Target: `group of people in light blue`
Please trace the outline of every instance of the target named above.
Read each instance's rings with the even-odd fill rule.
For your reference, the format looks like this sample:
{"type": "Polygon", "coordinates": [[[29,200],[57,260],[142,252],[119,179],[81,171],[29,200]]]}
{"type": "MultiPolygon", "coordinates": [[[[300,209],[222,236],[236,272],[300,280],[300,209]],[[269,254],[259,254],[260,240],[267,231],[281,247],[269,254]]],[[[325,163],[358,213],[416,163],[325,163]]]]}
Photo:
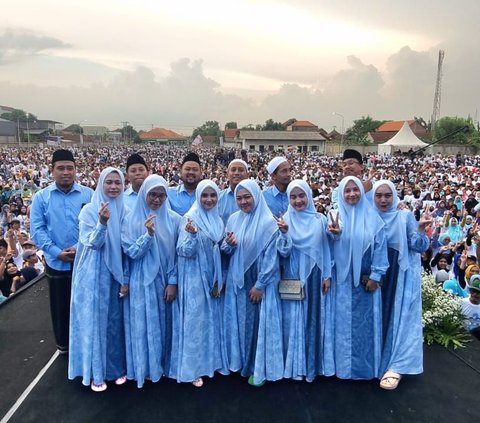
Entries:
{"type": "MultiPolygon", "coordinates": [[[[417,222],[410,211],[399,210],[396,189],[390,181],[377,181],[372,188],[372,202],[367,200],[360,175],[348,175],[340,182],[337,209],[326,217],[316,212],[310,187],[304,180],[289,181],[288,160],[276,157],[267,168],[275,183],[267,196],[248,175],[248,164],[238,158],[231,163],[229,169],[241,168],[232,177],[230,187],[221,192],[213,180],[201,180],[191,189],[176,192],[193,204],[183,216],[174,211],[167,180],[158,175],[147,175],[136,193],[124,204],[124,177],[119,169],[108,167],[102,171],[92,201],[80,211],[79,244],[73,268],[69,356],[69,378],[82,377],[82,382],[96,391],[106,390],[108,380],[122,385],[127,379],[135,380],[138,387],[167,377],[202,387],[205,378],[237,371],[255,386],[285,378],[312,381],[318,376],[336,376],[343,379],[381,379],[380,387],[394,390],[403,374],[422,373],[422,347],[420,253],[429,246],[424,228],[432,221],[427,214],[417,222]],[[283,298],[278,287],[285,281],[293,283],[302,293],[294,299],[283,298]],[[268,195],[275,200],[280,212],[269,207],[268,195]]],[[[352,156],[361,163],[361,154],[352,156]]]]}

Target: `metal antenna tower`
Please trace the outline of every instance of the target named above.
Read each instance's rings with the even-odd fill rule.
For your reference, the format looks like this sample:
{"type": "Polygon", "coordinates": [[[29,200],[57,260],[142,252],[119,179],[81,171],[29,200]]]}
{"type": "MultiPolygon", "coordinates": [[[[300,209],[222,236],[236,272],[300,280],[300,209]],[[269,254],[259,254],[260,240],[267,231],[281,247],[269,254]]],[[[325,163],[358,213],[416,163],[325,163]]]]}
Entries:
{"type": "Polygon", "coordinates": [[[442,72],[442,68],[444,56],[444,51],[439,49],[438,63],[436,83],[436,87],[435,91],[433,109],[431,120],[431,133],[433,134],[434,129],[436,122],[440,116],[441,96],[441,88],[442,72]]]}

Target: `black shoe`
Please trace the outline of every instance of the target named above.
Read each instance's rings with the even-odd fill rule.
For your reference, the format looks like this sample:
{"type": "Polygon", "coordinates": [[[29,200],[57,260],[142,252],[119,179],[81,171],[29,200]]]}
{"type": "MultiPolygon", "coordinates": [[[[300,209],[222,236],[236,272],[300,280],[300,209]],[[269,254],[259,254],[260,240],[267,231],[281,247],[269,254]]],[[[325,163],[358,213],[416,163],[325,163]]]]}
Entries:
{"type": "Polygon", "coordinates": [[[65,348],[57,347],[57,349],[60,355],[67,355],[69,351],[68,352],[68,348],[65,348]]]}

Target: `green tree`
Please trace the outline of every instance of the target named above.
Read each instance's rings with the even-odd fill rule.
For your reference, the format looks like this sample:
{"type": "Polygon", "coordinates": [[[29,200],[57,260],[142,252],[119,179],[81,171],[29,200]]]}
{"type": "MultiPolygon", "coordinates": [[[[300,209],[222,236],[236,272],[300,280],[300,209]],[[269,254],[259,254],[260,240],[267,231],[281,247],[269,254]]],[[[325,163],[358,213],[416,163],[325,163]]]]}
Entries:
{"type": "Polygon", "coordinates": [[[434,141],[442,139],[439,143],[448,144],[462,144],[479,143],[479,133],[474,124],[471,118],[449,117],[447,116],[440,119],[435,123],[433,137],[434,141]]]}
{"type": "Polygon", "coordinates": [[[122,134],[122,140],[126,140],[130,141],[131,140],[135,140],[137,136],[138,132],[130,125],[126,125],[119,130],[122,134]]]}
{"type": "Polygon", "coordinates": [[[192,138],[194,139],[198,135],[204,136],[206,135],[213,136],[217,136],[217,137],[221,136],[221,132],[219,124],[217,121],[206,121],[202,126],[195,128],[192,134],[192,138]]]}
{"type": "Polygon", "coordinates": [[[225,124],[225,129],[238,129],[237,122],[229,122],[225,124]]]}
{"type": "Polygon", "coordinates": [[[360,119],[355,120],[353,126],[346,131],[345,138],[347,144],[368,144],[368,133],[373,131],[377,129],[384,121],[375,120],[368,115],[366,117],[364,116],[360,119]]]}
{"type": "Polygon", "coordinates": [[[273,119],[268,119],[265,123],[262,128],[262,130],[267,131],[265,130],[281,131],[285,130],[285,129],[282,123],[278,122],[274,122],[273,119]]]}
{"type": "Polygon", "coordinates": [[[15,121],[26,122],[28,119],[28,122],[33,122],[37,120],[37,118],[34,114],[28,113],[20,109],[15,109],[15,110],[11,112],[1,113],[0,118],[11,121],[15,121]]]}

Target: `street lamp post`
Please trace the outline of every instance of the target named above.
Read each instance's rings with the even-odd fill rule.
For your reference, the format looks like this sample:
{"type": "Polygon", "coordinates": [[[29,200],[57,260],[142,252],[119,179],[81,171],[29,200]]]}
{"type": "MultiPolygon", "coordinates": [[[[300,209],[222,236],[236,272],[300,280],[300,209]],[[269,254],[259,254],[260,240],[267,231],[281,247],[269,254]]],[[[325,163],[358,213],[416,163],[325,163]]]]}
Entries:
{"type": "Polygon", "coordinates": [[[30,144],[30,140],[29,127],[29,113],[26,114],[27,118],[27,122],[26,120],[27,126],[27,139],[28,145],[30,144]]]}
{"type": "Polygon", "coordinates": [[[344,136],[344,127],[345,129],[344,122],[344,116],[341,114],[337,112],[333,112],[332,115],[336,115],[341,117],[342,121],[341,134],[341,148],[343,148],[344,136]]]}

